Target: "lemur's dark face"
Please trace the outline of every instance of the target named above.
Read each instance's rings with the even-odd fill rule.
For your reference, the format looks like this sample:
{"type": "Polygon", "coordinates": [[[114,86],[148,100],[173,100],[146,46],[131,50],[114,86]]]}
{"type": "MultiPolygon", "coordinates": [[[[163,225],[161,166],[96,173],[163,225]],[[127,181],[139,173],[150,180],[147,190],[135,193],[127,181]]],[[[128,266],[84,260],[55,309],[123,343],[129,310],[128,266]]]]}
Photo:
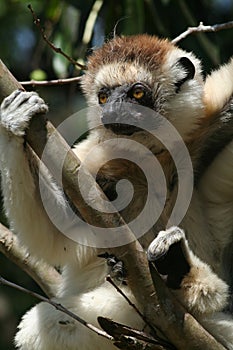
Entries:
{"type": "Polygon", "coordinates": [[[142,117],[141,112],[135,106],[140,105],[145,106],[153,109],[153,105],[152,90],[149,86],[142,82],[138,82],[133,84],[125,84],[121,86],[117,86],[112,88],[105,87],[100,89],[98,95],[98,101],[102,108],[102,122],[106,128],[112,130],[115,134],[120,135],[126,135],[130,136],[136,132],[143,131],[137,126],[132,124],[138,121],[139,122],[142,117]]]}

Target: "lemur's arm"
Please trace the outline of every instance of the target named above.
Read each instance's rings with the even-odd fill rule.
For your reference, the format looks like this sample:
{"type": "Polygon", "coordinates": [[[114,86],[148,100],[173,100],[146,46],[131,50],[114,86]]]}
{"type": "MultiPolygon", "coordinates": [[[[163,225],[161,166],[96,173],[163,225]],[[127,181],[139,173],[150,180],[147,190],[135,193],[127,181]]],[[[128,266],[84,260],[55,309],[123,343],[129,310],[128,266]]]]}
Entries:
{"type": "MultiPolygon", "coordinates": [[[[4,200],[4,206],[9,222],[11,229],[18,234],[21,240],[33,255],[46,260],[53,264],[61,264],[74,258],[74,243],[59,231],[54,225],[46,213],[40,197],[38,186],[38,175],[36,169],[39,165],[31,160],[28,149],[24,141],[24,135],[30,120],[34,115],[47,112],[47,107],[42,99],[35,92],[23,92],[18,90],[5,99],[1,106],[0,141],[1,148],[0,159],[2,189],[4,200]]],[[[52,179],[46,169],[46,176],[41,178],[42,182],[41,188],[52,207],[59,208],[57,215],[66,215],[66,200],[62,192],[52,179]]]]}
{"type": "Polygon", "coordinates": [[[202,131],[198,130],[197,134],[194,141],[194,147],[198,149],[198,156],[195,160],[195,181],[197,186],[205,171],[224,148],[227,145],[233,140],[233,81],[232,77],[233,73],[233,59],[231,59],[228,64],[222,66],[207,77],[204,86],[204,93],[205,119],[202,121],[203,125],[202,131]]]}

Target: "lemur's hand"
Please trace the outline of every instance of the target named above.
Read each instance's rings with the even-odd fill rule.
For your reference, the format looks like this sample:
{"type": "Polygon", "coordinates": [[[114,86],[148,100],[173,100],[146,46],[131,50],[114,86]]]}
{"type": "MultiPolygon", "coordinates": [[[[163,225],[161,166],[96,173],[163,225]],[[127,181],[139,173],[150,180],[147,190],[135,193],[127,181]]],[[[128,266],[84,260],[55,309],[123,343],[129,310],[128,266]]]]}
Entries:
{"type": "Polygon", "coordinates": [[[1,106],[0,115],[0,123],[1,127],[5,128],[9,133],[19,137],[23,137],[31,119],[34,115],[39,114],[45,113],[49,110],[43,99],[39,97],[37,93],[33,92],[27,92],[19,90],[15,90],[9,97],[5,98],[1,106]]]}
{"type": "Polygon", "coordinates": [[[108,254],[107,252],[99,255],[98,255],[99,257],[107,259],[106,260],[107,264],[110,268],[110,272],[109,273],[110,277],[114,279],[116,281],[126,284],[126,272],[123,261],[119,260],[117,257],[112,254],[108,254]]]}
{"type": "Polygon", "coordinates": [[[159,232],[158,236],[154,239],[148,248],[147,254],[149,262],[152,262],[160,274],[164,276],[168,286],[174,289],[180,288],[180,285],[183,278],[190,270],[188,254],[189,249],[186,241],[184,231],[178,227],[172,227],[164,231],[159,232]]]}

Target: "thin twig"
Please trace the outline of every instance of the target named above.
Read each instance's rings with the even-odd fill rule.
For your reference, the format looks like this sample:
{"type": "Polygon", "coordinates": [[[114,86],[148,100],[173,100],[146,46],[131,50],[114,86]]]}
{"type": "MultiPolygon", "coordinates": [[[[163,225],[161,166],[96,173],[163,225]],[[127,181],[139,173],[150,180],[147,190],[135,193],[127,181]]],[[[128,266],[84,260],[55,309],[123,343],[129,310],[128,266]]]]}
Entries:
{"type": "Polygon", "coordinates": [[[71,57],[65,53],[62,49],[55,46],[47,37],[43,28],[41,27],[40,20],[37,16],[33,9],[31,5],[28,5],[28,7],[32,14],[34,21],[35,24],[38,28],[44,40],[52,49],[54,51],[57,53],[61,54],[63,56],[70,62],[74,65],[80,68],[81,70],[85,70],[86,68],[86,66],[79,63],[71,57]]]}
{"type": "Polygon", "coordinates": [[[140,311],[137,307],[127,296],[115,283],[109,275],[106,277],[106,281],[110,283],[122,296],[128,303],[136,312],[150,329],[154,332],[153,333],[154,338],[164,346],[171,346],[170,343],[167,342],[163,339],[157,336],[157,330],[149,323],[147,319],[140,311]]]}
{"type": "Polygon", "coordinates": [[[36,80],[25,81],[19,82],[24,86],[45,86],[56,85],[60,85],[69,84],[75,82],[80,82],[81,78],[79,75],[78,77],[68,78],[63,79],[47,80],[40,81],[36,80]]]}
{"type": "Polygon", "coordinates": [[[127,302],[136,312],[142,319],[146,324],[148,326],[156,333],[156,330],[150,325],[145,317],[136,306],[127,296],[114,282],[110,276],[109,275],[106,277],[106,281],[110,283],[117,291],[117,292],[121,294],[122,296],[127,302]]]}
{"type": "Polygon", "coordinates": [[[112,341],[115,339],[104,331],[87,322],[72,312],[70,311],[62,305],[35,292],[29,290],[25,288],[7,280],[0,276],[0,284],[10,287],[30,295],[38,299],[51,305],[57,309],[58,310],[66,314],[97,334],[108,339],[112,341]]]}
{"type": "Polygon", "coordinates": [[[199,22],[201,23],[196,27],[189,27],[186,31],[182,33],[171,41],[175,44],[177,43],[185,38],[189,35],[193,34],[194,33],[213,32],[215,32],[226,29],[230,29],[233,28],[233,21],[232,21],[221,24],[209,25],[204,25],[203,22],[199,22]]]}

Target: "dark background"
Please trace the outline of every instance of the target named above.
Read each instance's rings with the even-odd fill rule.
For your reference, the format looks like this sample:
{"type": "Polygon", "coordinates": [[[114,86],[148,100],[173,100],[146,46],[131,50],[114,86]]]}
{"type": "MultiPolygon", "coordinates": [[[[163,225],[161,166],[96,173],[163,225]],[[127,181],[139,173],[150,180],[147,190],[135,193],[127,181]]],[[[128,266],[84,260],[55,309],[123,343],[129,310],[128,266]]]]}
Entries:
{"type": "MultiPolygon", "coordinates": [[[[83,63],[91,49],[100,46],[105,39],[111,38],[114,30],[119,34],[128,35],[138,33],[144,33],[155,34],[163,37],[174,38],[190,26],[197,26],[201,21],[205,24],[215,24],[233,20],[233,0],[205,0],[201,1],[167,0],[107,0],[103,1],[83,0],[71,1],[49,0],[45,1],[33,0],[31,3],[45,30],[46,34],[56,46],[61,47],[67,54],[83,63]],[[90,17],[96,12],[96,20],[90,24],[90,17]]],[[[33,22],[32,16],[27,6],[29,1],[19,0],[0,0],[0,57],[19,81],[26,81],[32,79],[54,79],[78,76],[80,72],[62,56],[56,53],[44,42],[38,29],[33,22]]],[[[233,53],[233,28],[215,33],[207,33],[191,35],[179,43],[181,48],[194,51],[197,56],[202,59],[204,74],[209,72],[221,63],[226,63],[233,53]]],[[[0,350],[10,350],[14,349],[12,340],[16,327],[22,314],[38,301],[24,294],[9,288],[0,286],[0,350]]],[[[50,112],[49,117],[56,125],[66,117],[83,107],[85,103],[77,83],[66,85],[40,87],[28,87],[37,90],[50,106],[50,112]]],[[[1,254],[0,259],[0,274],[6,278],[35,291],[40,291],[37,285],[24,273],[1,254]]],[[[2,213],[2,221],[7,224],[2,213]]]]}

